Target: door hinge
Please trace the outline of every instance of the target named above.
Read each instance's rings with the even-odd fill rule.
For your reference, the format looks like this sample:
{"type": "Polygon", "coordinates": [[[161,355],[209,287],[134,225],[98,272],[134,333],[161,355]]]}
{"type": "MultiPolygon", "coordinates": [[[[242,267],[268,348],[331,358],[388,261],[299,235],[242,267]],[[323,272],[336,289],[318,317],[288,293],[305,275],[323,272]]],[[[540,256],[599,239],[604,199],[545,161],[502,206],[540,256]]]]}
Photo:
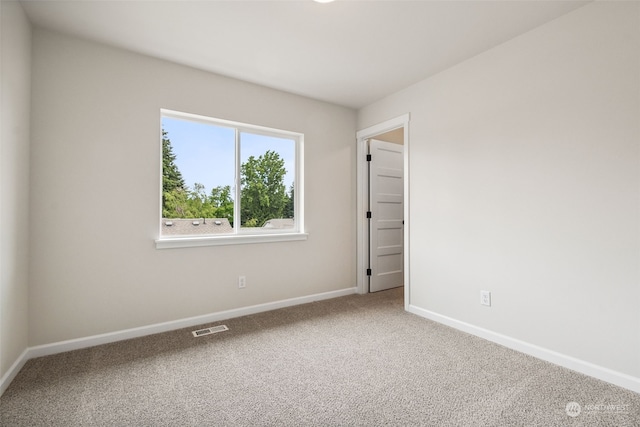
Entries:
{"type": "Polygon", "coordinates": [[[371,154],[367,154],[366,157],[366,161],[372,161],[372,156],[371,154]]]}
{"type": "Polygon", "coordinates": [[[367,219],[371,219],[372,217],[372,213],[371,211],[367,211],[366,216],[367,219]]]}
{"type": "Polygon", "coordinates": [[[368,268],[366,272],[367,276],[371,276],[372,274],[372,269],[370,268],[368,268]]]}

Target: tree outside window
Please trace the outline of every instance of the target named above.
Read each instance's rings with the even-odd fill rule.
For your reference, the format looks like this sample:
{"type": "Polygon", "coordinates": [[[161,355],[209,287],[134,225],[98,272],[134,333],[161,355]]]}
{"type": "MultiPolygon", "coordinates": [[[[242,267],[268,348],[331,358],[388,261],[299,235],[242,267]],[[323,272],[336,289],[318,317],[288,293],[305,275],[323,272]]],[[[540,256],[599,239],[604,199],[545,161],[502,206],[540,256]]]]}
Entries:
{"type": "Polygon", "coordinates": [[[296,154],[299,142],[295,134],[281,134],[277,131],[229,126],[229,121],[219,125],[214,119],[208,120],[184,118],[175,113],[162,116],[162,213],[161,236],[221,234],[232,234],[242,232],[279,232],[296,231],[296,154]]]}

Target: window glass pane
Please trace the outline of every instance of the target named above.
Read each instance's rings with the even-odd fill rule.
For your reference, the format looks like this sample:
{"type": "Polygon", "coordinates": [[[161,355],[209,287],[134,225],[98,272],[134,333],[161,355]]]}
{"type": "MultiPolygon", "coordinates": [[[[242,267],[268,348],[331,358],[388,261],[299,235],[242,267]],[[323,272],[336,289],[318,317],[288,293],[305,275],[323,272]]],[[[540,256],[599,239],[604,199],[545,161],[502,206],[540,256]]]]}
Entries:
{"type": "Polygon", "coordinates": [[[294,204],[295,152],[296,145],[295,140],[286,138],[268,136],[247,132],[241,132],[240,139],[241,183],[240,206],[241,228],[280,229],[294,229],[294,204]]]}
{"type": "Polygon", "coordinates": [[[163,182],[161,235],[173,236],[233,233],[234,210],[235,154],[235,129],[201,122],[162,116],[163,142],[163,182]]]}

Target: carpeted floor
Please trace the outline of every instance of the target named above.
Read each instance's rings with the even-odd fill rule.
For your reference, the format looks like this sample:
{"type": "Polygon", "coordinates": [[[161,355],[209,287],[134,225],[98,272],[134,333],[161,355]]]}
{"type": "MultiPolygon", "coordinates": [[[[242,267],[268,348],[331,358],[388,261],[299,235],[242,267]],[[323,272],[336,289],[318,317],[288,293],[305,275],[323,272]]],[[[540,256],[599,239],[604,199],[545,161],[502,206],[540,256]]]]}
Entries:
{"type": "Polygon", "coordinates": [[[519,353],[413,315],[403,311],[402,288],[368,295],[355,295],[224,321],[230,331],[196,338],[186,329],[30,360],[0,399],[0,426],[384,426],[640,426],[640,395],[519,353]],[[578,402],[581,411],[575,418],[566,414],[567,403],[578,402]]]}

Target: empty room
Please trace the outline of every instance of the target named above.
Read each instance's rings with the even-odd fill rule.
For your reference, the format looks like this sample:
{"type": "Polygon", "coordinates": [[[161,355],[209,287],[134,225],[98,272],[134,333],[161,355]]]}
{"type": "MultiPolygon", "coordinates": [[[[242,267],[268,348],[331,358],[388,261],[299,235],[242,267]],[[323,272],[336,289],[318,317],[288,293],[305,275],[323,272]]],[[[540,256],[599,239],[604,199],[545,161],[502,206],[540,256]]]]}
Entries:
{"type": "Polygon", "coordinates": [[[640,426],[640,1],[458,1],[292,0],[270,1],[1,0],[0,257],[0,426],[379,426],[640,426]]]}

